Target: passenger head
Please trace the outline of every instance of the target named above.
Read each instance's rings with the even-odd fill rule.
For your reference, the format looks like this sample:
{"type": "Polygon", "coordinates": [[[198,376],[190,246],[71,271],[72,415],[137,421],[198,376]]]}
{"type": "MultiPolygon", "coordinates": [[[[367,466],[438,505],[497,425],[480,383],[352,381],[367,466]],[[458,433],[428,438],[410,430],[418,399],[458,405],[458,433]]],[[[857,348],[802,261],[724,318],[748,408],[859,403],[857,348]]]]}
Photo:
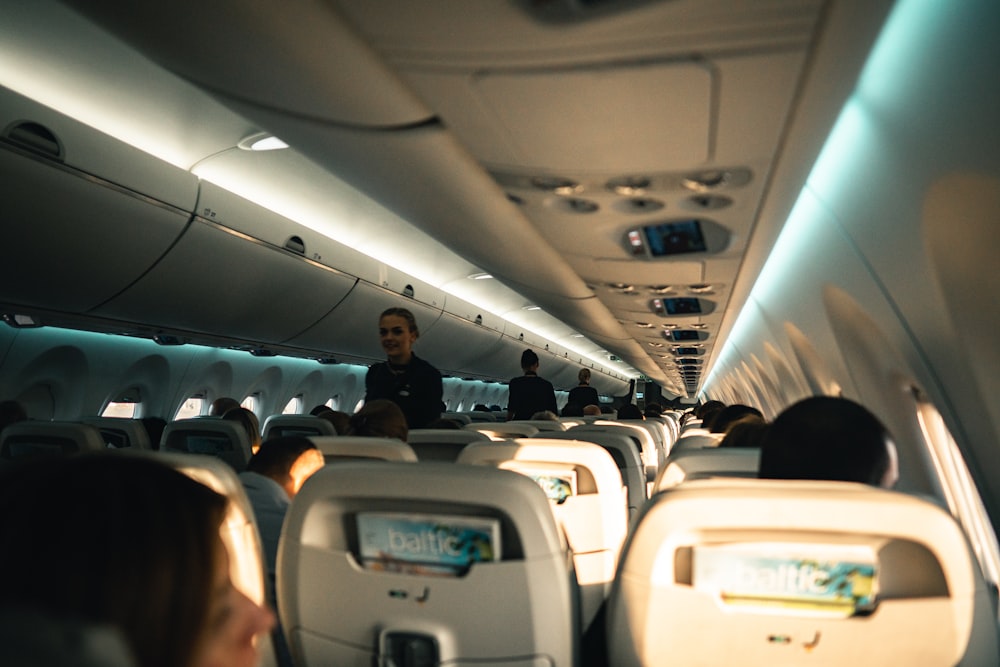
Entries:
{"type": "Polygon", "coordinates": [[[644,419],[643,414],[635,404],[626,404],[617,409],[617,419],[637,419],[641,420],[644,419]]]}
{"type": "Polygon", "coordinates": [[[408,427],[404,414],[397,404],[385,399],[376,399],[365,404],[360,411],[351,416],[347,435],[394,438],[406,442],[408,435],[408,427]]]}
{"type": "Polygon", "coordinates": [[[803,400],[789,407],[774,420],[762,442],[759,477],[778,479],[809,479],[859,482],[877,486],[891,487],[899,476],[895,447],[886,428],[875,416],[861,405],[844,398],[821,396],[803,400]]]}
{"type": "Polygon", "coordinates": [[[719,443],[719,447],[746,447],[759,448],[770,425],[763,418],[752,415],[748,415],[731,423],[725,435],[719,443]]]}
{"type": "Polygon", "coordinates": [[[558,416],[554,413],[548,410],[535,412],[530,419],[534,420],[555,421],[555,422],[559,421],[558,416]]]}
{"type": "Polygon", "coordinates": [[[3,470],[0,479],[0,533],[5,548],[0,549],[0,571],[11,574],[0,588],[0,607],[20,609],[54,618],[110,626],[121,632],[139,667],[205,667],[218,664],[249,666],[256,662],[255,636],[271,630],[274,614],[254,603],[232,586],[229,576],[229,556],[219,533],[227,508],[226,498],[179,472],[147,457],[103,453],[18,465],[3,470]]]}
{"type": "Polygon", "coordinates": [[[323,455],[311,440],[302,436],[288,436],[284,437],[271,438],[263,442],[257,453],[253,455],[247,466],[247,470],[270,478],[283,487],[290,498],[295,496],[305,480],[324,465],[323,455]]]}
{"type": "Polygon", "coordinates": [[[662,408],[659,404],[655,403],[649,403],[645,405],[643,412],[645,416],[650,417],[657,417],[661,416],[663,412],[662,408]]]}
{"type": "Polygon", "coordinates": [[[0,403],[0,433],[8,425],[27,420],[28,416],[24,407],[18,402],[14,400],[5,400],[0,403]]]}
{"type": "Polygon", "coordinates": [[[591,371],[586,368],[582,368],[578,373],[578,380],[580,385],[589,385],[591,378],[591,371]]]}
{"type": "Polygon", "coordinates": [[[231,397],[223,396],[215,399],[210,406],[209,415],[221,417],[230,410],[241,407],[239,401],[231,397]]]}
{"type": "Polygon", "coordinates": [[[328,421],[333,425],[335,430],[338,435],[343,435],[347,433],[350,425],[350,415],[344,412],[330,409],[328,409],[315,416],[317,416],[328,421]]]}
{"type": "Polygon", "coordinates": [[[412,345],[420,335],[415,318],[411,312],[404,308],[395,307],[384,310],[380,316],[378,325],[381,345],[391,363],[408,364],[412,356],[412,345]]]}
{"type": "Polygon", "coordinates": [[[535,352],[529,348],[524,350],[522,354],[520,363],[522,370],[526,372],[531,371],[536,372],[540,362],[539,358],[535,352]]]}
{"type": "Polygon", "coordinates": [[[472,411],[490,412],[490,410],[485,404],[479,403],[480,404],[475,404],[472,411]]]}
{"type": "Polygon", "coordinates": [[[727,406],[716,412],[714,417],[711,421],[709,429],[711,433],[726,433],[730,425],[734,422],[746,416],[755,416],[764,419],[762,414],[758,409],[745,405],[737,404],[727,406]]]}
{"type": "Polygon", "coordinates": [[[221,416],[223,419],[236,422],[241,425],[249,440],[252,452],[256,453],[259,449],[261,442],[261,435],[259,421],[256,415],[251,410],[239,406],[229,410],[221,416]]]}
{"type": "Polygon", "coordinates": [[[562,408],[561,415],[565,417],[577,417],[584,416],[584,407],[575,403],[568,403],[562,408]]]}
{"type": "Polygon", "coordinates": [[[591,404],[591,405],[584,406],[583,411],[584,416],[599,416],[603,414],[600,406],[595,405],[591,404]]]}

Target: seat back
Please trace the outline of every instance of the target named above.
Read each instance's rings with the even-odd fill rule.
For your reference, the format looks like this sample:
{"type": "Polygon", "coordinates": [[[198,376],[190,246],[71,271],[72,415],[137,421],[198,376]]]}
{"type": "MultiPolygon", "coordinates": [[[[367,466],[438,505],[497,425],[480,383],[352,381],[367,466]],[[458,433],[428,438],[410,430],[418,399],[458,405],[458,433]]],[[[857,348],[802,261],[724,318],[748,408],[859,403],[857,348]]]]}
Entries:
{"type": "Polygon", "coordinates": [[[98,429],[94,426],[77,422],[45,421],[36,421],[31,420],[13,423],[5,427],[0,438],[0,459],[11,461],[22,460],[57,458],[89,451],[101,451],[107,449],[104,439],[98,429]]]}
{"type": "Polygon", "coordinates": [[[484,422],[493,422],[497,421],[496,415],[492,412],[486,411],[467,411],[458,413],[468,418],[469,423],[484,422]]]}
{"type": "Polygon", "coordinates": [[[624,434],[599,431],[593,431],[584,434],[567,432],[541,433],[535,435],[534,438],[542,438],[585,441],[600,445],[611,455],[619,469],[623,481],[628,490],[627,498],[630,522],[635,518],[647,499],[647,486],[644,467],[638,452],[638,448],[632,439],[624,434]]]}
{"type": "Polygon", "coordinates": [[[657,453],[657,463],[658,469],[661,468],[666,459],[671,445],[668,441],[664,424],[645,419],[625,419],[618,422],[635,426],[645,429],[650,434],[657,453]]]}
{"type": "Polygon", "coordinates": [[[162,435],[160,449],[164,451],[214,456],[224,461],[238,471],[242,471],[246,466],[251,456],[250,442],[246,432],[240,423],[224,419],[204,417],[197,417],[189,419],[176,420],[167,424],[162,435]]]}
{"type": "Polygon", "coordinates": [[[490,441],[489,436],[482,432],[474,430],[458,429],[414,429],[409,431],[408,438],[408,443],[416,454],[419,461],[441,461],[454,462],[460,452],[468,443],[475,442],[490,441]]]}
{"type": "Polygon", "coordinates": [[[291,504],[279,548],[278,605],[297,666],[367,667],[374,665],[576,665],[577,651],[572,561],[544,495],[535,483],[521,475],[482,466],[459,466],[447,463],[420,464],[353,462],[323,468],[306,482],[291,504]]]}
{"type": "Polygon", "coordinates": [[[760,448],[713,447],[709,448],[681,449],[668,456],[666,465],[660,472],[654,484],[654,493],[668,489],[686,480],[700,479],[712,477],[743,477],[756,478],[759,468],[760,448]]]}
{"type": "Polygon", "coordinates": [[[854,483],[771,480],[714,479],[688,482],[651,498],[626,546],[608,605],[609,660],[616,665],[706,664],[775,665],[998,665],[995,593],[986,587],[962,530],[952,517],[935,504],[913,496],[854,483]]]}
{"type": "Polygon", "coordinates": [[[582,630],[588,627],[606,598],[617,564],[619,552],[627,532],[628,520],[626,493],[618,467],[609,453],[601,446],[585,441],[549,439],[539,437],[496,443],[474,443],[467,446],[458,457],[459,464],[487,465],[519,472],[536,480],[549,493],[552,511],[564,530],[574,555],[574,563],[580,587],[582,630]]]}
{"type": "Polygon", "coordinates": [[[594,431],[616,433],[628,436],[636,443],[645,469],[647,482],[651,485],[655,479],[658,472],[660,463],[656,447],[652,436],[645,428],[632,424],[603,419],[569,429],[568,431],[580,435],[594,431]]]}
{"type": "Polygon", "coordinates": [[[323,454],[327,464],[344,462],[349,460],[368,459],[387,461],[408,462],[417,462],[416,454],[410,445],[397,439],[391,438],[360,436],[309,436],[311,440],[323,454]]]}
{"type": "MultiPolygon", "coordinates": [[[[229,502],[221,533],[230,558],[230,576],[235,586],[257,604],[273,604],[267,597],[267,570],[260,532],[252,506],[236,472],[231,465],[217,457],[162,451],[148,455],[171,466],[228,498],[229,502]]],[[[258,637],[262,663],[257,667],[266,667],[277,663],[270,636],[262,635],[258,637]]]]}
{"type": "Polygon", "coordinates": [[[520,437],[529,437],[539,432],[539,429],[531,424],[517,421],[512,421],[508,422],[473,422],[464,426],[465,429],[481,431],[489,436],[492,440],[501,440],[520,437]]]}
{"type": "Polygon", "coordinates": [[[107,448],[119,449],[153,450],[147,431],[141,420],[137,419],[105,417],[97,416],[89,416],[80,418],[80,422],[97,427],[101,434],[107,448]]]}
{"type": "Polygon", "coordinates": [[[700,449],[717,447],[724,437],[723,433],[712,433],[702,429],[698,429],[692,432],[683,432],[674,444],[671,453],[692,449],[700,449]]]}
{"type": "Polygon", "coordinates": [[[463,425],[470,423],[472,421],[468,414],[459,412],[450,411],[441,413],[441,418],[456,421],[463,425]]]}
{"type": "Polygon", "coordinates": [[[275,414],[266,418],[262,431],[262,440],[279,437],[292,436],[337,436],[337,431],[330,421],[314,415],[290,414],[275,414]]]}
{"type": "Polygon", "coordinates": [[[514,424],[525,424],[533,426],[541,432],[560,432],[566,430],[566,425],[559,421],[540,419],[534,420],[513,420],[507,423],[514,424]]]}

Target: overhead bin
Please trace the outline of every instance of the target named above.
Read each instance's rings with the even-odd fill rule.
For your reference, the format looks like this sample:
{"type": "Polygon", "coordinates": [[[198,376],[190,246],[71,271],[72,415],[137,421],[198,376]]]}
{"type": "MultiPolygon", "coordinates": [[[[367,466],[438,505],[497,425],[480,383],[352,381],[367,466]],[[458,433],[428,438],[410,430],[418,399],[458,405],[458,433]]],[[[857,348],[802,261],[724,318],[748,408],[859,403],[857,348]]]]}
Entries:
{"type": "Polygon", "coordinates": [[[405,307],[414,314],[421,336],[414,348],[417,355],[438,364],[438,360],[430,355],[433,343],[429,344],[423,332],[428,331],[441,314],[441,308],[427,304],[367,281],[360,280],[347,296],[328,314],[306,330],[283,341],[288,346],[327,350],[334,354],[346,354],[374,359],[384,358],[385,354],[381,347],[378,332],[379,317],[384,310],[394,307],[405,307]]]}
{"type": "MultiPolygon", "coordinates": [[[[248,226],[240,221],[253,216],[255,224],[274,229],[287,228],[290,233],[300,229],[295,223],[220,188],[206,187],[197,210],[213,219],[197,216],[186,232],[156,266],[123,293],[93,311],[96,315],[173,329],[211,334],[264,344],[277,344],[292,338],[324,318],[353,288],[357,279],[305,258],[296,252],[264,242],[238,229],[248,226]]],[[[313,349],[326,350],[324,345],[313,349]]]]}
{"type": "Polygon", "coordinates": [[[0,302],[80,314],[107,300],[141,277],[168,249],[182,233],[193,212],[198,190],[196,177],[9,90],[0,87],[0,178],[2,192],[5,259],[0,264],[0,302]]]}

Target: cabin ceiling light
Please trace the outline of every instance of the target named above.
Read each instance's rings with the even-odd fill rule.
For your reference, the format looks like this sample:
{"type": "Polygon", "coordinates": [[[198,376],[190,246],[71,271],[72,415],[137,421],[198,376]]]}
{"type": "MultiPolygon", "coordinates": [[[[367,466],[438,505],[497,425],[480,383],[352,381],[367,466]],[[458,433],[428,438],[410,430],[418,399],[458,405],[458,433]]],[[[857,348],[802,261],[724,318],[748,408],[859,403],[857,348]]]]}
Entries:
{"type": "Polygon", "coordinates": [[[674,292],[674,288],[669,285],[655,285],[648,288],[652,294],[656,294],[661,295],[668,294],[674,292]]]}
{"type": "Polygon", "coordinates": [[[606,187],[611,191],[617,194],[625,196],[631,196],[643,194],[651,184],[650,178],[642,176],[626,176],[609,180],[606,187]]]}
{"type": "Polygon", "coordinates": [[[704,323],[695,323],[688,325],[690,328],[695,329],[705,329],[709,326],[708,325],[704,323]]]}
{"type": "Polygon", "coordinates": [[[467,276],[468,279],[475,280],[486,280],[494,278],[491,274],[483,272],[474,273],[467,276]]]}
{"type": "Polygon", "coordinates": [[[542,307],[535,305],[529,305],[523,307],[523,310],[528,311],[540,311],[542,307]]]}
{"type": "Polygon", "coordinates": [[[652,328],[655,326],[651,323],[647,322],[636,322],[636,325],[641,328],[652,328]]]}
{"type": "Polygon", "coordinates": [[[700,294],[709,294],[714,292],[714,287],[709,284],[694,284],[688,286],[688,290],[693,293],[700,294]]]}
{"type": "Polygon", "coordinates": [[[581,189],[579,184],[571,179],[554,176],[540,176],[531,179],[531,184],[538,189],[552,192],[556,194],[565,195],[569,195],[573,194],[581,189]]]}
{"type": "Polygon", "coordinates": [[[237,145],[239,149],[250,151],[264,151],[279,150],[289,148],[288,144],[271,134],[264,132],[260,132],[248,136],[241,140],[237,145]]]}

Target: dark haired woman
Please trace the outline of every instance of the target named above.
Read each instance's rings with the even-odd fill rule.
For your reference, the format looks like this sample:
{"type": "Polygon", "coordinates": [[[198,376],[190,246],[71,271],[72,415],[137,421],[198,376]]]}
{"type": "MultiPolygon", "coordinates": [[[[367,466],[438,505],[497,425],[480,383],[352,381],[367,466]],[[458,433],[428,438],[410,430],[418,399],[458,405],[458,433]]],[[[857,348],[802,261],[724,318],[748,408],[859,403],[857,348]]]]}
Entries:
{"type": "Polygon", "coordinates": [[[387,399],[398,405],[405,416],[408,428],[421,428],[440,417],[442,406],[443,387],[441,375],[433,366],[413,353],[412,346],[420,335],[413,314],[405,308],[390,308],[382,313],[379,320],[379,335],[382,347],[387,356],[387,361],[372,365],[366,376],[366,402],[378,399],[387,399]]]}

